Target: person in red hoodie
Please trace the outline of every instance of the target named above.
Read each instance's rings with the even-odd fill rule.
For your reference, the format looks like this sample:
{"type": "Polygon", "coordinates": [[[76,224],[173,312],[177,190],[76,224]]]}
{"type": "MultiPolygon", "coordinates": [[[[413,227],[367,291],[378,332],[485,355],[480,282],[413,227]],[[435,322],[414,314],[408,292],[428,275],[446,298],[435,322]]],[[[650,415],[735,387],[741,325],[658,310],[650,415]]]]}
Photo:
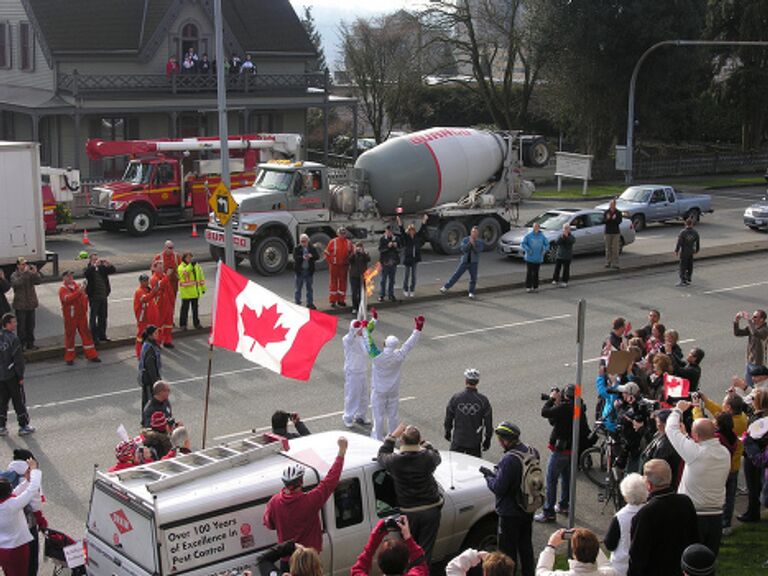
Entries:
{"type": "Polygon", "coordinates": [[[424,551],[415,541],[412,537],[407,517],[401,514],[394,522],[397,527],[390,526],[391,519],[380,520],[373,530],[365,547],[350,571],[350,576],[366,576],[372,572],[372,565],[374,556],[378,550],[377,562],[380,572],[385,576],[403,575],[408,576],[429,576],[429,568],[426,563],[424,551]]]}
{"type": "MultiPolygon", "coordinates": [[[[319,516],[319,512],[338,484],[348,445],[347,439],[343,436],[338,439],[338,454],[333,464],[324,478],[311,491],[303,492],[304,467],[298,464],[292,464],[283,471],[282,478],[285,487],[269,500],[263,518],[263,525],[270,530],[276,530],[279,544],[291,540],[306,547],[310,547],[322,552],[322,532],[319,516]]],[[[288,571],[286,559],[284,559],[283,573],[288,571]]]]}
{"type": "Polygon", "coordinates": [[[108,469],[110,473],[131,468],[141,464],[152,462],[151,452],[148,447],[139,446],[135,439],[130,439],[119,442],[115,449],[115,455],[117,460],[116,464],[108,469]]]}

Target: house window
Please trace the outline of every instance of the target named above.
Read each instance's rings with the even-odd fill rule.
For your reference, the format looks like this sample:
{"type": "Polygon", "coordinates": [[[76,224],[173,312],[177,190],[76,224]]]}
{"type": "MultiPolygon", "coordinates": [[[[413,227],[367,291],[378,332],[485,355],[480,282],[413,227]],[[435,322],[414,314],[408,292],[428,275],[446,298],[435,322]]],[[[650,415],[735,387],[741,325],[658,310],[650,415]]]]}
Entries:
{"type": "Polygon", "coordinates": [[[28,22],[19,22],[19,68],[24,71],[33,71],[35,58],[34,51],[34,35],[31,27],[28,22]]]}
{"type": "Polygon", "coordinates": [[[9,22],[0,22],[0,68],[10,68],[12,64],[11,59],[10,27],[9,22]]]}

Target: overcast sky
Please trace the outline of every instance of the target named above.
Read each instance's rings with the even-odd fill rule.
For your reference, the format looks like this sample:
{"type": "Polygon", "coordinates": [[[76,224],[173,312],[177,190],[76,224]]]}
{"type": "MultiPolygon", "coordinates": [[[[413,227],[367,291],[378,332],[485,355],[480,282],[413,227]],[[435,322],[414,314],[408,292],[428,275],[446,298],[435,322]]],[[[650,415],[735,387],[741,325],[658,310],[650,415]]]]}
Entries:
{"type": "Polygon", "coordinates": [[[339,46],[338,31],[339,24],[343,21],[350,22],[359,17],[370,17],[375,15],[389,13],[405,7],[413,7],[416,2],[400,0],[290,0],[300,18],[303,14],[303,6],[311,6],[313,15],[323,39],[323,46],[327,61],[332,70],[337,59],[339,46]]]}

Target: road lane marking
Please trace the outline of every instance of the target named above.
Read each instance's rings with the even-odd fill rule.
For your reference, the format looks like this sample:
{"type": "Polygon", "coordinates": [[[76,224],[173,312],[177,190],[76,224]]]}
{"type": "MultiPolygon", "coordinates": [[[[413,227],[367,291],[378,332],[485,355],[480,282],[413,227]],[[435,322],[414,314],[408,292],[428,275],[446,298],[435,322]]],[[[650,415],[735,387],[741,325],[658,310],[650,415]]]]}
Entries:
{"type": "MultiPolygon", "coordinates": [[[[604,358],[601,356],[598,357],[587,359],[583,361],[584,364],[597,362],[604,358]]],[[[678,345],[680,344],[684,344],[688,343],[695,342],[695,339],[685,339],[678,341],[678,345]]],[[[576,365],[576,361],[572,363],[564,363],[564,367],[571,367],[576,365]]]]}
{"type": "Polygon", "coordinates": [[[720,289],[712,290],[701,292],[702,295],[713,294],[734,291],[747,288],[766,285],[768,284],[768,281],[766,281],[753,283],[735,286],[720,289]]]}
{"type": "Polygon", "coordinates": [[[529,320],[494,326],[470,330],[454,333],[435,336],[430,339],[432,340],[439,340],[457,337],[460,336],[510,328],[514,327],[523,326],[563,319],[571,317],[571,314],[564,314],[562,315],[552,316],[533,320],[529,320]]]}
{"type": "MultiPolygon", "coordinates": [[[[259,432],[268,431],[272,429],[271,426],[267,426],[259,428],[253,429],[217,436],[212,439],[214,440],[222,440],[259,432]]],[[[302,418],[301,422],[310,422],[328,418],[342,416],[343,414],[343,410],[318,415],[307,418],[302,418]]],[[[400,403],[415,400],[416,396],[409,396],[398,399],[400,403]]],[[[370,404],[368,407],[371,408],[370,404]]]]}
{"type": "MultiPolygon", "coordinates": [[[[27,408],[30,410],[68,405],[93,400],[125,394],[134,393],[141,388],[136,387],[97,394],[90,395],[59,401],[33,405],[27,408]]],[[[220,377],[254,371],[264,370],[265,368],[261,366],[255,366],[246,368],[216,373],[211,374],[212,379],[220,377]]],[[[207,375],[197,376],[175,380],[167,380],[171,385],[182,384],[207,379],[207,375]]]]}

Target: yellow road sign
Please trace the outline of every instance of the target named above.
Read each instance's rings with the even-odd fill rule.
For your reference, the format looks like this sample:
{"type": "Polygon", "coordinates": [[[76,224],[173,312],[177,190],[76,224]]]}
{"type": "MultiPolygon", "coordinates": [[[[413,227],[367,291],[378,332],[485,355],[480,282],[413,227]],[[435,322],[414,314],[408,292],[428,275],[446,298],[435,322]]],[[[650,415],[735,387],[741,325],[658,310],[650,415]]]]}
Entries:
{"type": "Polygon", "coordinates": [[[209,199],[209,206],[216,215],[222,225],[226,225],[234,212],[239,207],[235,201],[230,192],[223,182],[220,182],[209,199]]]}

